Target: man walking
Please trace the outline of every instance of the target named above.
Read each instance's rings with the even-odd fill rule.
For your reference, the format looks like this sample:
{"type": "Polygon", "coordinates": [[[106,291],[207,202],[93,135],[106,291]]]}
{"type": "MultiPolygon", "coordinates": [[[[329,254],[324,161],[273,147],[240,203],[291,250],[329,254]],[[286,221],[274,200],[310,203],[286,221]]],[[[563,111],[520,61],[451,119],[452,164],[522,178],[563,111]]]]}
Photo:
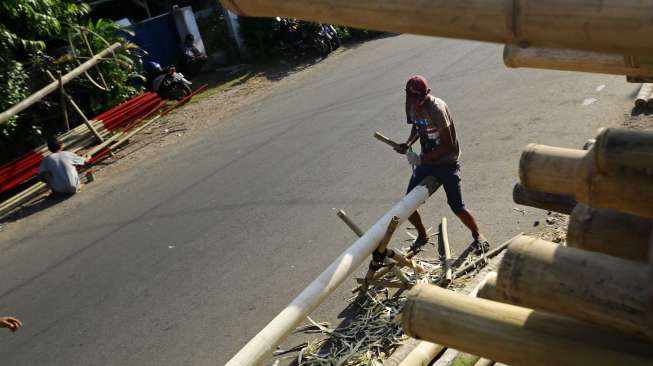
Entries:
{"type": "MultiPolygon", "coordinates": [[[[412,125],[411,133],[406,143],[400,144],[396,149],[397,153],[405,154],[409,162],[413,167],[413,173],[408,186],[408,193],[425,178],[433,175],[444,187],[449,207],[470,231],[474,240],[473,245],[476,252],[480,253],[489,249],[489,244],[479,230],[475,219],[463,203],[460,181],[460,167],[459,163],[460,149],[454,124],[446,103],[442,100],[431,95],[426,79],[418,74],[407,81],[406,88],[406,107],[407,123],[412,125]],[[414,153],[410,147],[419,137],[421,148],[421,154],[414,153]]],[[[428,236],[419,214],[416,210],[408,219],[418,231],[418,236],[410,249],[416,250],[428,241],[428,236]]]]}
{"type": "Polygon", "coordinates": [[[70,195],[75,194],[81,187],[79,176],[75,167],[77,165],[84,165],[87,161],[73,152],[62,151],[63,144],[55,138],[48,140],[48,148],[52,154],[45,157],[41,162],[39,169],[39,178],[49,186],[53,193],[58,194],[70,195]]]}

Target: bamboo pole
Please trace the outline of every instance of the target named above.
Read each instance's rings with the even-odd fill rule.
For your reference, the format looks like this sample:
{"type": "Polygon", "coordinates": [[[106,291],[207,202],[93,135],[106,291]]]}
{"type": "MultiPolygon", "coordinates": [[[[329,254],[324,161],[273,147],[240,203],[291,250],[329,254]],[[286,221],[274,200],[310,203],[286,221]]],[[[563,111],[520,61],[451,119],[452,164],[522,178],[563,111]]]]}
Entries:
{"type": "Polygon", "coordinates": [[[507,67],[516,68],[524,67],[529,68],[548,69],[566,71],[572,71],[647,77],[653,76],[653,64],[645,58],[606,53],[601,53],[571,49],[538,48],[534,47],[523,48],[516,45],[509,44],[504,47],[503,57],[504,63],[507,67]]]}
{"type": "Polygon", "coordinates": [[[541,310],[554,312],[604,326],[608,326],[630,334],[644,334],[645,315],[647,304],[646,288],[648,284],[648,265],[611,256],[558,245],[544,240],[523,236],[514,241],[508,248],[499,267],[496,283],[496,297],[500,301],[541,310]]]}
{"type": "Polygon", "coordinates": [[[355,223],[350,219],[344,210],[338,210],[337,215],[358,237],[362,237],[364,234],[363,230],[355,223]]]}
{"type": "MultiPolygon", "coordinates": [[[[1,113],[0,114],[0,124],[4,123],[9,119],[40,100],[44,97],[58,89],[58,82],[52,82],[27,98],[1,113]]],[[[62,77],[62,84],[65,84],[77,77],[98,63],[100,59],[107,55],[112,54],[117,49],[121,47],[120,43],[117,42],[112,45],[62,77]]]]}
{"type": "Polygon", "coordinates": [[[653,91],[653,84],[649,83],[643,83],[641,86],[639,91],[634,102],[636,107],[642,108],[646,108],[648,104],[648,101],[649,97],[653,91]]]}
{"type": "MultiPolygon", "coordinates": [[[[398,366],[428,366],[433,359],[437,355],[444,350],[444,346],[437,344],[422,341],[418,343],[416,347],[412,349],[398,366]]],[[[386,366],[385,362],[383,366],[386,366]]]]}
{"type": "Polygon", "coordinates": [[[62,112],[62,115],[64,123],[64,128],[66,132],[70,131],[70,126],[67,109],[65,97],[65,91],[63,85],[61,72],[57,70],[57,78],[58,86],[60,97],[59,99],[62,112]]]}
{"type": "Polygon", "coordinates": [[[453,274],[453,278],[458,278],[469,271],[475,268],[479,265],[496,256],[504,250],[515,240],[523,235],[523,231],[516,236],[505,242],[493,249],[488,252],[483,256],[472,262],[456,270],[457,271],[453,274]]]}
{"type": "MultiPolygon", "coordinates": [[[[378,280],[391,270],[392,270],[396,277],[403,283],[408,285],[410,282],[402,270],[397,266],[408,266],[412,268],[416,271],[424,271],[421,267],[417,266],[414,261],[410,260],[395,252],[390,250],[387,257],[384,260],[384,264],[388,266],[378,271],[376,271],[370,279],[372,285],[374,281],[378,280]],[[396,261],[396,263],[388,259],[388,257],[396,261]]],[[[358,237],[362,237],[364,233],[360,227],[350,219],[344,210],[339,210],[336,215],[342,219],[345,223],[358,237]]],[[[366,289],[366,283],[364,283],[353,291],[355,292],[363,293],[366,289]]]]}
{"type": "Polygon", "coordinates": [[[4,202],[0,206],[0,217],[3,217],[15,210],[19,206],[26,203],[31,200],[40,195],[47,192],[49,189],[47,185],[41,182],[36,183],[36,184],[22,192],[4,202]]]}
{"type": "Polygon", "coordinates": [[[601,366],[650,365],[653,355],[653,351],[649,343],[634,339],[620,336],[603,328],[569,318],[507,304],[466,296],[431,285],[419,284],[409,291],[408,298],[402,312],[402,327],[409,336],[426,340],[515,366],[586,365],[601,366]]]}
{"type": "Polygon", "coordinates": [[[232,12],[240,15],[262,17],[284,16],[306,20],[384,31],[468,39],[526,46],[564,48],[633,55],[647,55],[653,53],[653,46],[648,40],[653,39],[653,27],[648,13],[653,2],[649,0],[614,0],[607,3],[600,0],[570,0],[566,1],[546,0],[536,1],[514,0],[493,0],[489,1],[471,0],[360,0],[356,1],[336,0],[265,0],[222,0],[223,5],[232,12]]]}
{"type": "Polygon", "coordinates": [[[585,156],[587,152],[582,150],[562,148],[535,144],[529,144],[522,153],[519,165],[519,173],[521,184],[527,189],[534,191],[570,196],[574,196],[574,188],[577,171],[581,161],[585,156]]]}
{"type": "Polygon", "coordinates": [[[653,229],[653,220],[605,209],[596,209],[580,203],[574,209],[570,217],[566,240],[568,246],[642,262],[648,261],[649,243],[650,234],[653,229]]]}
{"type": "Polygon", "coordinates": [[[572,196],[578,201],[594,207],[611,209],[653,219],[653,189],[650,189],[653,180],[645,174],[621,174],[603,175],[598,169],[595,157],[597,146],[588,151],[560,148],[543,145],[529,144],[522,154],[519,166],[520,182],[526,189],[556,194],[572,196]]]}
{"type": "MultiPolygon", "coordinates": [[[[648,170],[653,169],[653,131],[649,130],[636,130],[624,128],[606,128],[597,136],[594,151],[597,166],[599,171],[607,175],[617,175],[623,173],[624,168],[628,168],[638,170],[648,170]]],[[[653,84],[649,84],[653,90],[653,84]]],[[[644,98],[648,99],[649,95],[644,98]]]]}
{"type": "MultiPolygon", "coordinates": [[[[385,263],[387,266],[374,274],[373,280],[377,280],[384,276],[387,272],[393,271],[395,275],[401,282],[408,283],[407,279],[403,272],[399,268],[395,268],[394,263],[386,258],[385,263]]],[[[344,210],[338,210],[337,215],[359,238],[365,234],[361,228],[350,218],[344,210]]],[[[364,283],[351,292],[355,292],[364,293],[366,286],[364,283]]]]}
{"type": "MultiPolygon", "coordinates": [[[[423,366],[439,364],[448,353],[459,353],[452,349],[447,350],[435,363],[431,362],[446,348],[437,344],[425,341],[420,341],[416,339],[410,339],[399,347],[383,364],[383,366],[423,366]]],[[[478,283],[470,282],[459,292],[472,297],[477,296],[479,290],[483,285],[488,276],[478,283]]]]}
{"type": "Polygon", "coordinates": [[[647,313],[647,334],[650,339],[653,339],[653,231],[651,235],[649,257],[649,278],[648,293],[649,299],[647,313]]]}
{"type": "Polygon", "coordinates": [[[257,365],[265,358],[270,355],[277,345],[313,310],[348,277],[353,273],[378,245],[383,236],[392,217],[397,216],[404,220],[416,210],[439,186],[436,180],[429,177],[407,195],[351,246],[346,250],[310,284],[283,310],[242,348],[227,364],[228,366],[257,365]]]}
{"type": "Polygon", "coordinates": [[[453,278],[451,253],[450,247],[448,239],[447,222],[446,217],[443,217],[440,224],[440,233],[439,238],[443,246],[444,256],[444,269],[445,275],[443,279],[443,287],[447,286],[451,283],[453,278]]]}
{"type": "Polygon", "coordinates": [[[497,293],[497,272],[492,272],[487,275],[481,287],[479,288],[478,292],[477,297],[489,300],[498,301],[502,301],[502,299],[497,293]]]}
{"type": "MultiPolygon", "coordinates": [[[[66,93],[62,85],[61,90],[62,94],[80,116],[84,123],[93,134],[101,143],[104,139],[98,132],[90,122],[86,116],[83,112],[78,106],[70,95],[66,93]]],[[[46,70],[46,73],[52,81],[58,80],[54,76],[50,71],[46,70]]]]}
{"type": "MultiPolygon", "coordinates": [[[[373,258],[369,265],[368,270],[364,278],[359,294],[361,296],[365,295],[369,284],[374,285],[375,274],[379,268],[381,270],[381,265],[386,262],[386,248],[393,234],[400,222],[400,218],[398,216],[394,216],[389,223],[384,236],[378,246],[373,252],[373,258]],[[376,254],[381,254],[383,258],[378,263],[374,256],[376,254]]],[[[380,279],[375,282],[379,283],[380,279]]],[[[389,285],[384,287],[390,287],[389,285]]]]}
{"type": "Polygon", "coordinates": [[[495,364],[494,361],[485,358],[481,358],[473,365],[476,366],[492,366],[495,364]]]}
{"type": "Polygon", "coordinates": [[[513,190],[513,201],[518,204],[566,214],[570,214],[577,203],[573,197],[563,195],[532,191],[527,189],[519,183],[515,183],[513,190]]]}

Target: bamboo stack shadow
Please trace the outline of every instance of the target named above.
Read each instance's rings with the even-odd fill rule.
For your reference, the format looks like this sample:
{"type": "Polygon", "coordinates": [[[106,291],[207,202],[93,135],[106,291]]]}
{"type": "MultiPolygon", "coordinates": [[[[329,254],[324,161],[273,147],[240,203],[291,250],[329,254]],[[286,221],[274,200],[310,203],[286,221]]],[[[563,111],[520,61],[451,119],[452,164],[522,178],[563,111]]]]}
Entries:
{"type": "Polygon", "coordinates": [[[429,284],[419,284],[410,290],[402,315],[402,326],[407,335],[512,365],[650,365],[653,361],[653,209],[653,132],[610,127],[600,131],[593,145],[586,150],[530,144],[523,151],[519,165],[520,181],[513,190],[514,202],[570,215],[566,246],[523,235],[511,240],[495,274],[488,277],[474,299],[429,284]]]}

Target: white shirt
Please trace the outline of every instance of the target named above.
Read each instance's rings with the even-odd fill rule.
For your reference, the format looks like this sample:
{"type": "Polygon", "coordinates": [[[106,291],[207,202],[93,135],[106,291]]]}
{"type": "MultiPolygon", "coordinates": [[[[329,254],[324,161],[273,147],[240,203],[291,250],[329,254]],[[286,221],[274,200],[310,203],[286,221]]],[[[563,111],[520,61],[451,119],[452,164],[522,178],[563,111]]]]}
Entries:
{"type": "Polygon", "coordinates": [[[52,190],[57,193],[62,193],[71,194],[76,193],[80,185],[79,175],[74,165],[85,165],[85,159],[72,152],[65,151],[61,151],[47,156],[41,162],[39,168],[39,174],[48,172],[52,178],[50,184],[52,190]]]}

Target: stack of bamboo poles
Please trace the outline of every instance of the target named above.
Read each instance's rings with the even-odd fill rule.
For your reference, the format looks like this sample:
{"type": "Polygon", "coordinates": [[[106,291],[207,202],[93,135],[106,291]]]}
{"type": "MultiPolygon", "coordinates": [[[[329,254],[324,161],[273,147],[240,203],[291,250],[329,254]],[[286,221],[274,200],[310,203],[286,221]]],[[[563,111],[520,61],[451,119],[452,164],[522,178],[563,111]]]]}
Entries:
{"type": "Polygon", "coordinates": [[[489,277],[479,291],[478,298],[470,298],[430,285],[418,285],[412,289],[402,315],[403,329],[409,335],[515,366],[528,365],[653,365],[653,258],[649,259],[653,252],[653,132],[610,128],[601,131],[589,151],[530,144],[523,152],[519,167],[520,185],[515,189],[529,194],[536,208],[549,203],[547,208],[570,213],[566,246],[522,235],[512,239],[495,275],[489,277]],[[571,202],[578,202],[570,211],[571,202]]]}
{"type": "Polygon", "coordinates": [[[642,109],[647,108],[653,108],[653,84],[649,83],[643,83],[639,91],[635,100],[635,106],[642,109]]]}
{"type": "MultiPolygon", "coordinates": [[[[87,165],[92,164],[107,156],[112,150],[116,149],[127,142],[136,134],[144,129],[152,123],[186,102],[195,95],[205,89],[208,84],[204,84],[183,99],[162,110],[166,105],[164,101],[154,93],[146,93],[111,109],[88,122],[104,140],[101,144],[88,148],[97,141],[93,131],[83,124],[58,137],[64,146],[65,150],[76,152],[87,149],[83,154],[89,158],[87,165]],[[158,115],[152,116],[160,111],[158,115]]],[[[0,217],[4,217],[23,205],[33,200],[49,190],[44,183],[38,182],[0,204],[0,217]]],[[[34,151],[44,157],[50,154],[45,145],[34,151]]]]}

